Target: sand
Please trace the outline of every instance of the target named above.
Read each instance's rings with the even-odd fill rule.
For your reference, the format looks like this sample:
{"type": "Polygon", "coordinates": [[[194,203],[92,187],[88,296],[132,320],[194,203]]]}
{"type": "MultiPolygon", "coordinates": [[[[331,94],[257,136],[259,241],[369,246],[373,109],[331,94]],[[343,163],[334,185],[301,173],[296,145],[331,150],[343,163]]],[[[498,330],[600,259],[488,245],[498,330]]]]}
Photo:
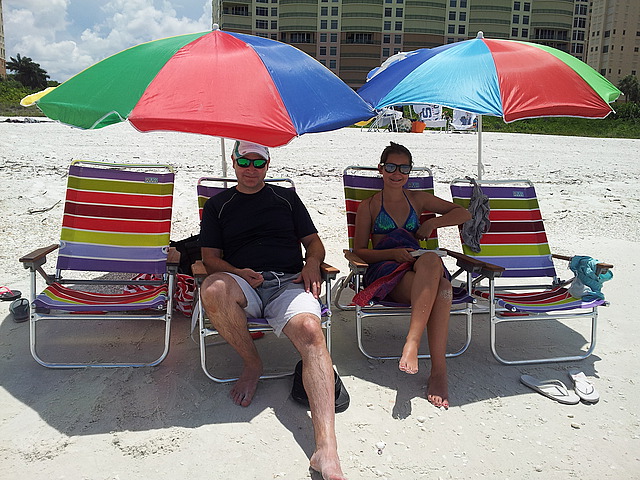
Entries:
{"type": "MultiPolygon", "coordinates": [[[[555,253],[588,255],[615,264],[615,277],[603,289],[611,305],[600,310],[596,352],[585,361],[523,366],[501,366],[491,355],[486,314],[474,317],[471,348],[462,356],[449,360],[451,409],[442,412],[427,403],[424,393],[429,364],[422,360],[417,376],[400,373],[396,361],[368,361],[357,349],[353,313],[333,311],[333,360],[353,400],[349,409],[337,416],[337,436],[344,471],[350,479],[497,478],[503,479],[640,478],[639,359],[634,347],[639,316],[633,299],[640,242],[640,198],[638,194],[640,140],[606,139],[485,133],[482,140],[487,179],[528,178],[536,184],[550,243],[555,253]],[[518,383],[522,373],[569,382],[568,369],[578,367],[593,381],[602,398],[596,405],[560,405],[518,383]],[[376,443],[386,444],[380,455],[376,443]]],[[[0,304],[0,465],[3,479],[171,479],[180,478],[293,479],[316,478],[307,469],[314,446],[309,414],[289,398],[291,379],[261,381],[254,403],[246,409],[233,405],[228,396],[231,387],[210,382],[200,369],[198,345],[190,338],[188,319],[176,314],[172,327],[170,353],[164,362],[153,368],[51,370],[38,365],[30,355],[28,323],[14,323],[6,301],[0,304]]],[[[49,122],[24,124],[0,123],[0,228],[4,245],[0,253],[0,283],[28,293],[28,275],[16,259],[32,250],[58,241],[68,163],[77,158],[118,162],[166,162],[177,171],[172,238],[177,240],[198,232],[195,181],[202,175],[221,175],[220,139],[177,133],[138,133],[126,123],[90,133],[49,122]]],[[[341,173],[347,165],[374,165],[383,147],[392,139],[411,148],[417,165],[433,168],[437,194],[449,200],[448,181],[476,172],[477,134],[397,134],[344,129],[334,132],[306,135],[272,152],[271,176],[292,176],[325,242],[328,262],[347,274],[347,265],[342,254],[346,239],[341,173]]],[[[589,332],[581,321],[539,323],[519,330],[507,328],[504,344],[509,354],[526,355],[533,349],[553,350],[553,340],[581,349],[589,332]]],[[[365,337],[374,347],[399,349],[407,323],[383,322],[368,326],[365,337]]],[[[146,341],[156,338],[150,330],[127,327],[113,330],[128,349],[145,353],[146,341]]],[[[284,341],[259,340],[265,347],[276,346],[276,361],[292,366],[298,360],[284,341]]],[[[69,335],[60,340],[52,354],[69,353],[80,341],[69,335]]],[[[455,229],[440,232],[443,246],[460,249],[455,229]]],[[[461,326],[452,322],[451,339],[461,338],[461,326]]],[[[232,371],[236,367],[223,354],[220,367],[232,371]]],[[[106,351],[115,351],[115,341],[107,341],[106,351]]],[[[45,266],[54,269],[55,254],[45,266]]]]}

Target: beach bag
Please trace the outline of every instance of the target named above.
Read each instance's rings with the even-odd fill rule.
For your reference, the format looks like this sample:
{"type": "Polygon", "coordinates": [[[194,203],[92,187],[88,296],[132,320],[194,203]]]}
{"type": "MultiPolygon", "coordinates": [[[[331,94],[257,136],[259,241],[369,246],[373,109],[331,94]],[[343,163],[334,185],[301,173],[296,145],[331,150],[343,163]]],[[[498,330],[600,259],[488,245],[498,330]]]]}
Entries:
{"type": "MultiPolygon", "coordinates": [[[[179,273],[176,277],[176,284],[174,298],[174,310],[178,311],[187,316],[192,316],[196,287],[195,279],[191,276],[179,273]]],[[[126,285],[123,290],[128,293],[134,293],[147,290],[154,287],[151,285],[126,285]]],[[[161,275],[145,274],[137,274],[131,280],[152,280],[156,281],[162,279],[161,275]]]]}
{"type": "Polygon", "coordinates": [[[177,241],[171,241],[169,245],[170,247],[174,247],[180,254],[180,262],[178,268],[178,273],[193,276],[193,273],[191,267],[197,260],[201,260],[201,253],[199,241],[199,234],[177,241]]]}

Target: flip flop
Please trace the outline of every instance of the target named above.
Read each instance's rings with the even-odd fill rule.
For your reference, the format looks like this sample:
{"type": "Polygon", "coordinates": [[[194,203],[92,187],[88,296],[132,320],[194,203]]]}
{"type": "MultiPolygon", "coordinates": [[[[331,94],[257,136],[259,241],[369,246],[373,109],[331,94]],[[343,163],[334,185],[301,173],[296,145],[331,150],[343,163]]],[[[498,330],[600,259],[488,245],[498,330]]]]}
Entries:
{"type": "Polygon", "coordinates": [[[0,300],[5,301],[11,301],[17,299],[21,297],[21,292],[17,290],[12,290],[5,286],[0,286],[0,300]]]}
{"type": "Polygon", "coordinates": [[[565,385],[560,380],[540,380],[528,375],[522,375],[520,378],[521,383],[547,397],[564,404],[574,405],[580,403],[580,398],[574,391],[569,391],[565,385]]]}
{"type": "Polygon", "coordinates": [[[587,378],[583,372],[577,369],[571,369],[568,373],[574,384],[574,388],[575,392],[583,402],[595,404],[599,401],[599,394],[592,383],[587,378]]]}
{"type": "Polygon", "coordinates": [[[13,301],[10,306],[9,309],[13,316],[13,318],[16,323],[20,323],[24,322],[29,319],[30,310],[29,305],[29,301],[25,298],[20,298],[13,301]]]}

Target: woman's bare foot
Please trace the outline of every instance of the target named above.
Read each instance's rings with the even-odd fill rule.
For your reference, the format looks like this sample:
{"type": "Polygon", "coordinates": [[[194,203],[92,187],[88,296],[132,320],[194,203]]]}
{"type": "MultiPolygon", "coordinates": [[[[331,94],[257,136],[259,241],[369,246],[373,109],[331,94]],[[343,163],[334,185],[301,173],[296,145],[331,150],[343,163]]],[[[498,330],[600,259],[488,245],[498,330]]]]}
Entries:
{"type": "Polygon", "coordinates": [[[413,342],[407,340],[403,348],[402,356],[399,362],[399,369],[404,372],[410,374],[416,374],[418,371],[418,346],[413,342]]]}
{"type": "Polygon", "coordinates": [[[447,410],[449,408],[448,395],[448,380],[446,372],[442,374],[434,374],[432,373],[428,381],[427,390],[427,398],[430,403],[437,407],[443,407],[447,410]]]}
{"type": "Polygon", "coordinates": [[[339,459],[336,451],[331,452],[318,449],[315,451],[310,460],[310,468],[320,473],[324,480],[346,480],[346,478],[342,472],[339,459]]]}
{"type": "Polygon", "coordinates": [[[255,393],[259,379],[262,373],[262,365],[260,364],[254,366],[244,365],[241,375],[232,389],[230,395],[236,405],[239,405],[245,407],[249,406],[255,393]]]}

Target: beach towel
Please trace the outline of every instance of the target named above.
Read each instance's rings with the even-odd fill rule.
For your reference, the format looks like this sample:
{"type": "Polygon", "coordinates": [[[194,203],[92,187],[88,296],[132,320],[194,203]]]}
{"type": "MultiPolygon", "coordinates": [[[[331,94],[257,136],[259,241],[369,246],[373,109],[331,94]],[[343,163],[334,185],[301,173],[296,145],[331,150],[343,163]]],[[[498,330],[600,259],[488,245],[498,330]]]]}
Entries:
{"type": "Polygon", "coordinates": [[[604,294],[601,292],[602,284],[613,277],[613,273],[609,270],[604,273],[597,274],[597,265],[598,261],[588,256],[573,256],[570,262],[569,267],[576,276],[568,292],[575,298],[580,298],[584,301],[600,300],[604,300],[604,294]]]}
{"type": "MultiPolygon", "coordinates": [[[[361,307],[381,301],[390,293],[401,280],[406,272],[412,269],[414,262],[406,262],[382,261],[370,265],[365,273],[363,280],[365,288],[356,294],[353,298],[353,303],[361,307]]],[[[402,228],[398,228],[388,234],[376,245],[375,249],[405,248],[416,250],[420,248],[418,243],[413,234],[402,228]]],[[[469,296],[465,288],[452,286],[454,303],[473,302],[473,298],[469,296]]],[[[447,280],[451,280],[451,275],[443,265],[443,275],[447,280]]]]}
{"type": "MultiPolygon", "coordinates": [[[[363,280],[365,288],[359,292],[354,296],[353,301],[356,305],[363,306],[374,302],[383,300],[401,280],[406,272],[412,269],[413,262],[407,262],[401,263],[393,261],[381,261],[370,265],[365,274],[363,280]]],[[[419,249],[419,245],[413,234],[402,228],[398,228],[387,234],[373,249],[380,250],[396,248],[419,249]]]]}
{"type": "Polygon", "coordinates": [[[480,240],[484,234],[489,230],[490,224],[489,215],[490,211],[489,200],[488,196],[483,193],[481,188],[473,177],[464,177],[471,182],[473,188],[468,209],[472,216],[472,218],[463,224],[461,230],[461,235],[464,242],[473,252],[480,252],[481,248],[480,244],[480,240]]]}

